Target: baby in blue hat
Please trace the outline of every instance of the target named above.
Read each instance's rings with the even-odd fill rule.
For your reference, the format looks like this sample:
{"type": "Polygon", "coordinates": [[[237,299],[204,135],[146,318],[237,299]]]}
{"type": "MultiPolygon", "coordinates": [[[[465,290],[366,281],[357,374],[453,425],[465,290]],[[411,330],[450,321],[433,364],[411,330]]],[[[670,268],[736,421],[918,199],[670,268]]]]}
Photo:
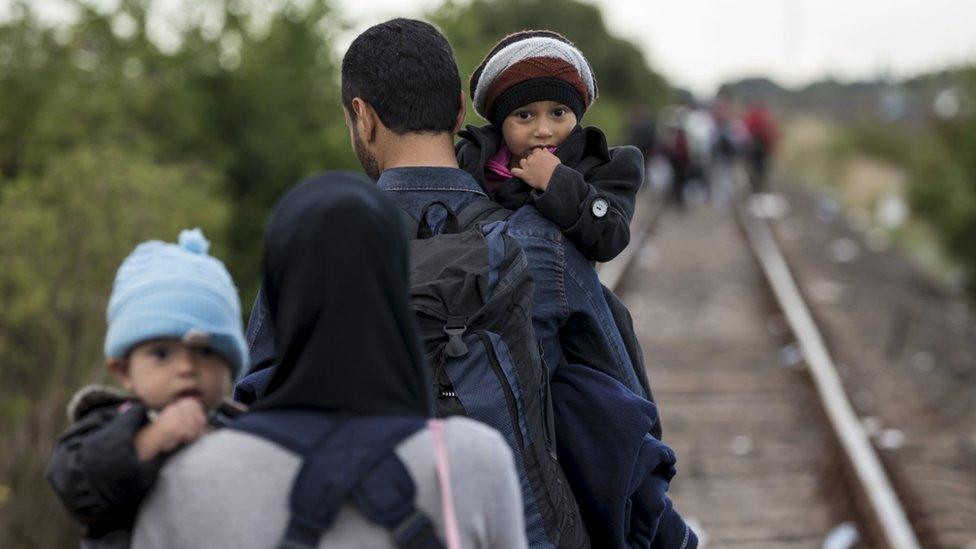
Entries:
{"type": "Polygon", "coordinates": [[[108,328],[104,348],[108,369],[125,391],[91,384],[75,394],[67,410],[73,424],[58,440],[46,474],[64,505],[87,526],[86,542],[99,546],[126,546],[139,504],[150,489],[166,456],[202,435],[208,428],[241,411],[225,397],[237,374],[248,365],[238,292],[223,263],[208,254],[209,243],[199,229],[181,231],[177,245],[154,241],[141,243],[124,261],[117,272],[107,311],[108,328]]]}

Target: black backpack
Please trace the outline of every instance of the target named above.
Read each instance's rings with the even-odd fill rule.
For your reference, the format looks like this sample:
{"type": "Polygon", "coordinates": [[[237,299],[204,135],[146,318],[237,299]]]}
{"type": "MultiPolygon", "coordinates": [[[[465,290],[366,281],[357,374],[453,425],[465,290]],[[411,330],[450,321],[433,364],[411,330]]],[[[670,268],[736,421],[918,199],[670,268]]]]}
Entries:
{"type": "Polygon", "coordinates": [[[508,217],[513,213],[487,199],[477,199],[457,213],[441,202],[428,203],[418,220],[406,215],[414,237],[410,245],[410,281],[411,299],[433,374],[437,416],[464,415],[489,425],[500,432],[513,450],[522,492],[527,536],[531,547],[587,547],[589,543],[578,506],[557,459],[548,370],[542,359],[532,325],[533,284],[526,256],[516,241],[506,234],[508,217]],[[426,214],[434,208],[442,208],[447,215],[442,232],[433,234],[426,214]]]}
{"type": "Polygon", "coordinates": [[[445,546],[438,537],[432,520],[417,509],[414,501],[416,488],[407,470],[394,451],[399,443],[426,426],[424,418],[401,416],[331,416],[299,410],[262,410],[245,414],[229,424],[227,428],[247,432],[275,442],[303,458],[302,465],[293,482],[289,501],[290,518],[278,549],[312,549],[318,546],[321,535],[331,527],[342,505],[348,501],[369,521],[390,530],[395,545],[402,549],[441,549],[445,546]]]}

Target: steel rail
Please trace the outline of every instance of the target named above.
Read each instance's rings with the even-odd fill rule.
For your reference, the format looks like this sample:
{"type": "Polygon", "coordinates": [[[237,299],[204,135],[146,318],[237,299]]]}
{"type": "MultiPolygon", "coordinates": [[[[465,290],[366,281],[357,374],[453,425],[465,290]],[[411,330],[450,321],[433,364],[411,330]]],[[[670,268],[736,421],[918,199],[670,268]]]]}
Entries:
{"type": "Polygon", "coordinates": [[[799,290],[784,256],[766,221],[746,209],[750,199],[735,201],[735,208],[750,245],[801,350],[830,425],[855,478],[868,515],[879,542],[892,549],[917,549],[920,544],[889,478],[861,422],[854,411],[823,338],[799,290]]]}

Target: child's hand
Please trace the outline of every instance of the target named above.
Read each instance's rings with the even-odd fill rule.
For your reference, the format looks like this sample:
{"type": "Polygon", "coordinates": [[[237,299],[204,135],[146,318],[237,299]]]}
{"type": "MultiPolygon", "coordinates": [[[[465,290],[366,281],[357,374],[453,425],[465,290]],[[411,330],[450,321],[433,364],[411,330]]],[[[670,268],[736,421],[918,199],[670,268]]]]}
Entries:
{"type": "Polygon", "coordinates": [[[519,167],[512,168],[512,174],[524,181],[533,188],[543,192],[547,189],[551,177],[556,168],[561,162],[557,156],[545,149],[533,149],[527,157],[519,160],[519,167]]]}
{"type": "Polygon", "coordinates": [[[202,404],[199,399],[192,397],[184,397],[166,406],[160,413],[156,420],[143,428],[136,434],[135,441],[136,450],[140,461],[147,461],[162,453],[169,452],[196,439],[205,432],[208,425],[206,416],[202,404]]]}

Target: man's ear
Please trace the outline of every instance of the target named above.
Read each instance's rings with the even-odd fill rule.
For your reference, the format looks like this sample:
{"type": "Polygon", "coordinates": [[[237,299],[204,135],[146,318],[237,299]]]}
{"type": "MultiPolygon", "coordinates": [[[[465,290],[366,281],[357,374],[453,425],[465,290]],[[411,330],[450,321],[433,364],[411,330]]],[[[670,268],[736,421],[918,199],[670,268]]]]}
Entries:
{"type": "Polygon", "coordinates": [[[132,382],[127,362],[125,359],[115,358],[110,358],[106,360],[106,366],[111,375],[116,379],[118,383],[128,390],[133,390],[132,382]]]}
{"type": "Polygon", "coordinates": [[[463,128],[466,115],[467,106],[466,101],[466,96],[463,90],[460,93],[460,106],[456,121],[455,127],[453,133],[456,134],[463,128]]]}
{"type": "Polygon", "coordinates": [[[360,135],[364,142],[371,143],[375,141],[379,122],[379,118],[372,106],[359,97],[354,97],[351,103],[352,112],[355,116],[354,122],[360,135]]]}

